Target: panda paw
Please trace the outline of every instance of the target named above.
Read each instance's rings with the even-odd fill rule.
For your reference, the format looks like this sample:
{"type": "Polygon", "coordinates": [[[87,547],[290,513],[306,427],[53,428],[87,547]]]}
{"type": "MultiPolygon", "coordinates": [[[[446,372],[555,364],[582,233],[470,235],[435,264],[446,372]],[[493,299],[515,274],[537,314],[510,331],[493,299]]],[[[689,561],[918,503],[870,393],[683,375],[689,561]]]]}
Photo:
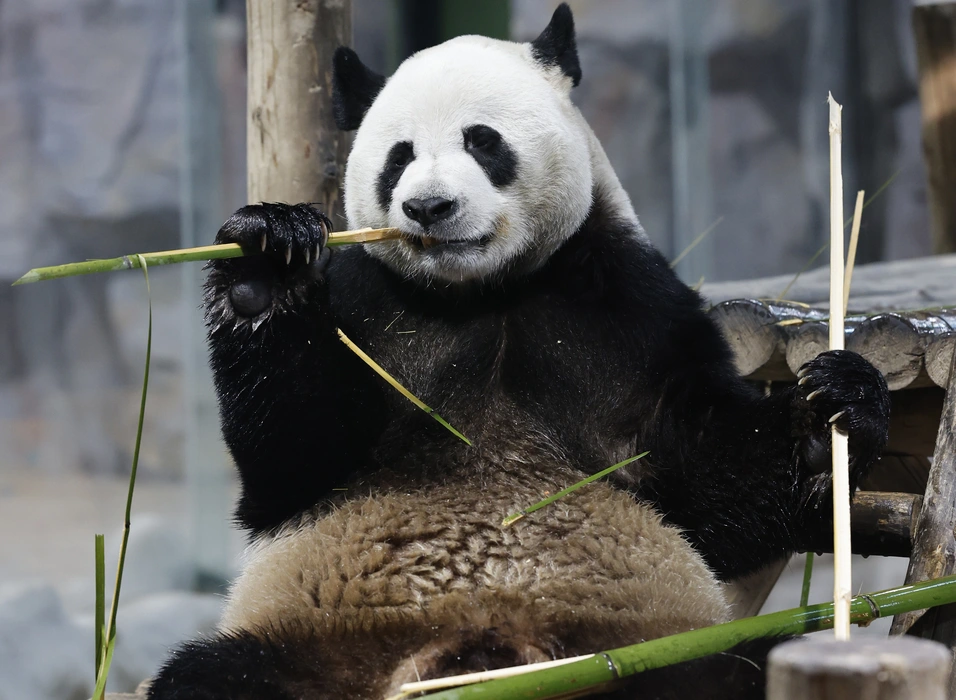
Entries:
{"type": "Polygon", "coordinates": [[[801,440],[800,447],[804,463],[811,472],[818,474],[830,471],[830,425],[835,424],[839,430],[848,434],[851,458],[851,479],[853,487],[877,459],[886,443],[888,435],[890,400],[889,390],[881,373],[856,352],[837,350],[823,353],[803,366],[797,373],[798,381],[794,398],[794,431],[801,440]]]}
{"type": "Polygon", "coordinates": [[[216,237],[216,243],[238,243],[246,253],[246,257],[212,262],[209,286],[215,296],[228,295],[229,307],[240,318],[254,319],[272,308],[276,298],[286,296],[286,292],[321,276],[330,258],[330,252],[327,246],[332,223],[324,214],[308,204],[264,203],[242,207],[224,223],[216,237]]]}

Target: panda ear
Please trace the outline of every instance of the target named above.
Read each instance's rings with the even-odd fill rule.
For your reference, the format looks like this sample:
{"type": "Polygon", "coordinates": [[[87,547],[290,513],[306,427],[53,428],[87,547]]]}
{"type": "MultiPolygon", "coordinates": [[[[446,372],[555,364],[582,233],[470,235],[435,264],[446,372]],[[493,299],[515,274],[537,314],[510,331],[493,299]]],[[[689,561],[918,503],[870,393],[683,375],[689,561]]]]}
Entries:
{"type": "Polygon", "coordinates": [[[334,119],[337,127],[345,132],[358,129],[367,111],[385,84],[385,77],[373,72],[362,63],[358,56],[352,49],[343,46],[336,50],[333,57],[333,73],[332,78],[334,119]]]}
{"type": "Polygon", "coordinates": [[[539,36],[531,43],[532,55],[540,63],[547,67],[557,66],[565,76],[570,77],[575,88],[579,83],[582,75],[576,47],[573,15],[567,3],[561,3],[556,9],[549,24],[539,36]]]}

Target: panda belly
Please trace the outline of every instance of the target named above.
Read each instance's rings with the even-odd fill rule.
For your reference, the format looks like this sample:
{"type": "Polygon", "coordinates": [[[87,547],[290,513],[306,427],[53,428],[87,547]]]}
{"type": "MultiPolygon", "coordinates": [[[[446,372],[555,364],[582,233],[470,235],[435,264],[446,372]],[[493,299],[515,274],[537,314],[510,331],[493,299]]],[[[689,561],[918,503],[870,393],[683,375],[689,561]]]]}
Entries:
{"type": "Polygon", "coordinates": [[[245,569],[233,586],[220,629],[225,635],[247,632],[289,650],[330,674],[344,674],[333,685],[348,688],[351,697],[385,698],[405,682],[588,653],[727,621],[730,613],[720,585],[678,530],[665,524],[654,509],[605,484],[590,485],[503,529],[501,518],[538,500],[553,484],[531,484],[499,474],[485,487],[468,491],[449,485],[349,500],[328,514],[307,516],[293,526],[250,547],[245,569]],[[369,658],[375,669],[360,670],[369,658]]]}

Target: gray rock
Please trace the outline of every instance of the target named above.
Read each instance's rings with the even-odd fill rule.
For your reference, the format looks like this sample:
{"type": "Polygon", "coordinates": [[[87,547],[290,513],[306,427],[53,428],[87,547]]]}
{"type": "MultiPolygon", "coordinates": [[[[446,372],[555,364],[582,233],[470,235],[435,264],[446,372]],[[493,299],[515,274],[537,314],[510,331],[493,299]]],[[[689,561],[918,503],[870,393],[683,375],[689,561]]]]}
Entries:
{"type": "Polygon", "coordinates": [[[0,674],[0,700],[85,700],[93,690],[92,680],[94,671],[93,642],[93,626],[84,628],[65,614],[58,595],[52,586],[47,584],[21,584],[0,588],[0,674]]]}

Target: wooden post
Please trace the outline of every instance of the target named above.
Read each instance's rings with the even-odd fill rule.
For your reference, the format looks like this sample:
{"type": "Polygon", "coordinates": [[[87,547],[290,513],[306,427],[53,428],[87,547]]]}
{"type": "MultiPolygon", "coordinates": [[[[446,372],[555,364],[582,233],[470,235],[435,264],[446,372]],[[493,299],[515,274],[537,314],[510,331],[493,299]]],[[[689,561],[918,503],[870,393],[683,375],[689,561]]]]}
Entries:
{"type": "Polygon", "coordinates": [[[950,652],[942,644],[906,637],[888,639],[835,641],[819,639],[790,641],[774,649],[769,656],[767,700],[947,700],[947,681],[952,663],[950,652]]]}
{"type": "Polygon", "coordinates": [[[332,111],[332,55],[338,46],[351,44],[351,0],[300,0],[296,2],[265,0],[247,0],[248,42],[248,125],[247,141],[248,201],[314,202],[328,214],[336,228],[343,228],[345,223],[340,194],[350,142],[348,135],[335,129],[332,111]]]}
{"type": "MultiPolygon", "coordinates": [[[[906,578],[906,584],[956,573],[956,537],[953,532],[956,521],[956,364],[951,369],[937,437],[936,448],[922,507],[917,522],[912,554],[906,578]]],[[[952,648],[956,648],[956,606],[950,605],[929,610],[903,614],[895,617],[890,634],[909,634],[939,641],[952,648]]],[[[949,692],[956,691],[956,679],[950,678],[949,692]]]]}
{"type": "Polygon", "coordinates": [[[956,2],[941,2],[934,5],[921,5],[913,8],[913,28],[918,59],[919,91],[922,114],[922,131],[923,149],[928,175],[933,252],[938,254],[956,252],[956,200],[953,195],[956,190],[956,2]]]}

